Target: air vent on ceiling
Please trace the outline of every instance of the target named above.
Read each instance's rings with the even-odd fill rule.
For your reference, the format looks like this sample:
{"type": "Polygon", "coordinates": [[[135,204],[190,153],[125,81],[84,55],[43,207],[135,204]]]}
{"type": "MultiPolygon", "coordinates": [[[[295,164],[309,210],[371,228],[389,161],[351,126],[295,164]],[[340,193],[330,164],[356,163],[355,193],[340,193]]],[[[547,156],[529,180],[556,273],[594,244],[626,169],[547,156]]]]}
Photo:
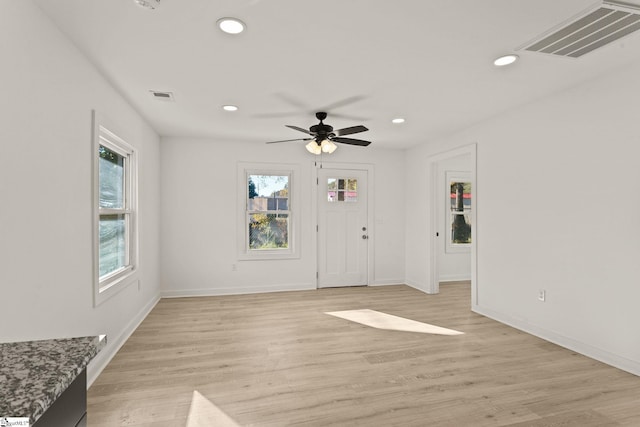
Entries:
{"type": "Polygon", "coordinates": [[[627,3],[611,1],[604,1],[579,15],[544,34],[535,40],[518,49],[555,55],[576,58],[608,44],[640,29],[640,6],[627,3]]]}
{"type": "Polygon", "coordinates": [[[172,92],[167,92],[155,91],[151,90],[150,92],[155,99],[167,101],[173,101],[174,97],[172,92]]]}

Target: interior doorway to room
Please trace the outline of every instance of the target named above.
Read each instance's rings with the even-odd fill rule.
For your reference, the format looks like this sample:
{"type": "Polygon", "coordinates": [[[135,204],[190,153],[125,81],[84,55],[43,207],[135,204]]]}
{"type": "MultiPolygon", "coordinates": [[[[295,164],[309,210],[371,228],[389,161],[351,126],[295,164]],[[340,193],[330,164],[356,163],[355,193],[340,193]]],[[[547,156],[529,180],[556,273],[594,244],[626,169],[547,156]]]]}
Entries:
{"type": "Polygon", "coordinates": [[[431,183],[430,190],[431,221],[429,229],[431,245],[430,255],[429,293],[438,293],[441,284],[456,282],[470,282],[472,290],[472,304],[477,305],[476,256],[476,216],[476,144],[432,156],[429,163],[431,183]]]}
{"type": "Polygon", "coordinates": [[[317,178],[318,244],[318,288],[368,285],[369,256],[370,246],[368,186],[369,172],[365,169],[341,169],[324,166],[318,170],[317,178]]]}

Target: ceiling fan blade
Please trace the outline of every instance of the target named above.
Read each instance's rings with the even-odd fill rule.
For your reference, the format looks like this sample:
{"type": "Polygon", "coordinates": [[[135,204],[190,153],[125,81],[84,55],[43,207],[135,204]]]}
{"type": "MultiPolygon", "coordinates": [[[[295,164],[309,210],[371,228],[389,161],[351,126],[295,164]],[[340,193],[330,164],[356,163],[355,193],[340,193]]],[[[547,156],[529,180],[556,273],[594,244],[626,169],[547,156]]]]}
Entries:
{"type": "Polygon", "coordinates": [[[274,94],[274,95],[290,105],[294,106],[297,110],[308,110],[310,107],[303,101],[299,99],[292,95],[282,92],[278,92],[274,94]]]}
{"type": "Polygon", "coordinates": [[[369,129],[362,125],[357,125],[359,126],[354,126],[332,131],[338,136],[347,135],[368,131],[368,130],[369,129]]]}
{"type": "Polygon", "coordinates": [[[300,116],[302,113],[307,114],[312,114],[318,111],[327,111],[331,117],[340,118],[356,121],[364,121],[369,119],[356,116],[338,113],[333,111],[333,110],[358,102],[367,98],[365,95],[357,95],[345,98],[321,107],[313,107],[305,103],[305,101],[294,95],[288,94],[284,92],[277,92],[272,95],[289,105],[295,107],[296,110],[292,112],[270,113],[257,114],[255,117],[265,118],[282,117],[287,117],[300,116]]]}
{"type": "Polygon", "coordinates": [[[352,121],[361,121],[359,122],[371,120],[369,119],[371,118],[367,118],[359,116],[345,114],[337,113],[330,111],[328,111],[328,115],[332,118],[338,118],[347,120],[352,121]]]}
{"type": "Polygon", "coordinates": [[[300,116],[300,111],[295,111],[297,112],[283,112],[267,113],[263,113],[253,114],[253,117],[260,118],[276,118],[289,117],[300,116]]]}
{"type": "Polygon", "coordinates": [[[311,135],[315,135],[309,131],[309,130],[295,126],[291,125],[285,125],[286,127],[311,135]]]}
{"type": "Polygon", "coordinates": [[[317,110],[319,111],[328,111],[341,107],[355,103],[362,100],[366,98],[364,95],[356,95],[354,96],[348,97],[344,99],[337,101],[326,106],[322,109],[317,110]]]}
{"type": "Polygon", "coordinates": [[[371,144],[371,143],[372,142],[363,140],[350,138],[334,137],[330,141],[346,144],[360,146],[367,146],[371,144]]]}
{"type": "Polygon", "coordinates": [[[275,141],[271,141],[265,143],[267,144],[279,143],[283,142],[302,141],[307,141],[315,139],[313,138],[299,138],[295,139],[281,140],[275,141]]]}

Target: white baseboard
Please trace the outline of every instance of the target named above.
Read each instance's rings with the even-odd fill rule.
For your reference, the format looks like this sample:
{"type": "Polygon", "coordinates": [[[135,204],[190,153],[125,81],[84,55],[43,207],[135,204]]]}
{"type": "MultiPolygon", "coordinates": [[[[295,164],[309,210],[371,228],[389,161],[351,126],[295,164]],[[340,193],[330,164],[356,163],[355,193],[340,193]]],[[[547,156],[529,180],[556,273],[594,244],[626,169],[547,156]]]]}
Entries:
{"type": "Polygon", "coordinates": [[[107,338],[107,344],[96,356],[89,364],[87,368],[87,389],[89,388],[128,339],[152,310],[160,300],[160,296],[157,296],[146,304],[134,318],[128,323],[123,331],[117,337],[113,338],[109,336],[107,338]]]}
{"type": "Polygon", "coordinates": [[[409,286],[415,289],[425,293],[430,294],[426,289],[426,285],[422,283],[419,283],[415,281],[408,279],[406,279],[404,283],[409,286]]]}
{"type": "Polygon", "coordinates": [[[469,274],[453,274],[449,275],[441,275],[439,279],[439,282],[449,282],[466,281],[470,281],[471,279],[471,275],[469,274]]]}
{"type": "Polygon", "coordinates": [[[161,291],[161,298],[167,298],[196,297],[205,296],[213,296],[236,295],[263,293],[311,290],[317,289],[316,285],[311,283],[305,283],[301,284],[291,284],[248,287],[218,288],[203,288],[195,289],[173,290],[167,290],[161,291]]]}
{"type": "Polygon", "coordinates": [[[640,376],[640,362],[629,359],[592,346],[588,344],[569,338],[548,330],[528,323],[489,309],[477,306],[473,306],[472,311],[535,336],[604,363],[635,375],[640,376]]]}
{"type": "Polygon", "coordinates": [[[376,280],[372,283],[369,284],[369,286],[388,286],[405,284],[405,283],[404,279],[379,279],[381,280],[376,280]]]}

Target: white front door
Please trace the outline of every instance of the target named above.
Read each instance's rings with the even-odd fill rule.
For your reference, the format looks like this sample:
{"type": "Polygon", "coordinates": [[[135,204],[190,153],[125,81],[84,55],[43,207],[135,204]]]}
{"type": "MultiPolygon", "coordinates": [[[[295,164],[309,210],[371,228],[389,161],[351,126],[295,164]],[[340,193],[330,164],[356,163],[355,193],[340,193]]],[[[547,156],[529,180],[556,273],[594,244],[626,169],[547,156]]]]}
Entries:
{"type": "Polygon", "coordinates": [[[367,170],[359,170],[323,168],[318,170],[318,287],[364,286],[368,284],[368,251],[369,233],[367,205],[367,170]]]}

